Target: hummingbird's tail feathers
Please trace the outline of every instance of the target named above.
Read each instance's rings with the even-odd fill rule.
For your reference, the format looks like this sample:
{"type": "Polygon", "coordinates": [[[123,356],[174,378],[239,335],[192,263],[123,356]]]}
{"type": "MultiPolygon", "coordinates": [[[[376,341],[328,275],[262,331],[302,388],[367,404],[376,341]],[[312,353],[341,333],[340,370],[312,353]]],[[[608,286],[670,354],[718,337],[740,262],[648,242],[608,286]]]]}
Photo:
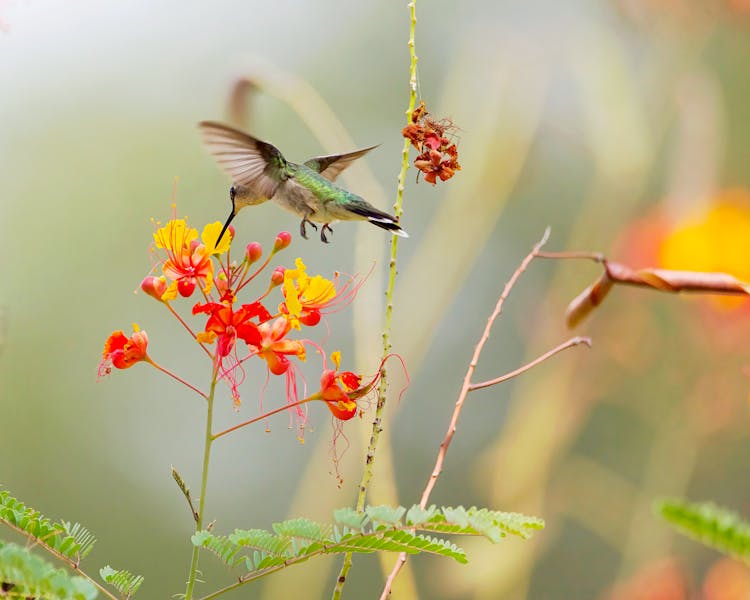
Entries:
{"type": "Polygon", "coordinates": [[[392,221],[391,222],[387,222],[370,218],[368,221],[373,224],[390,232],[401,237],[407,238],[409,237],[408,233],[404,230],[396,223],[392,221]]]}
{"type": "Polygon", "coordinates": [[[377,209],[362,200],[361,202],[352,203],[347,206],[348,210],[367,219],[370,223],[402,237],[409,237],[407,233],[399,226],[398,221],[395,217],[377,209]]]}

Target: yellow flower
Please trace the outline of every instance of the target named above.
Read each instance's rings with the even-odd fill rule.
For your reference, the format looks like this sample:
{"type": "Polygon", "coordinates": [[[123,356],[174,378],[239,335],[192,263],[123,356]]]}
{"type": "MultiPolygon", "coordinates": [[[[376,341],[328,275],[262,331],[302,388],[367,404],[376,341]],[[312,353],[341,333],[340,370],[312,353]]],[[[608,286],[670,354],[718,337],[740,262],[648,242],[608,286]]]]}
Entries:
{"type": "Polygon", "coordinates": [[[283,292],[285,299],[281,309],[286,314],[291,326],[300,330],[300,322],[309,326],[317,324],[320,320],[321,315],[320,311],[330,305],[337,295],[335,283],[318,275],[310,278],[306,272],[306,267],[300,257],[295,260],[296,269],[287,269],[284,273],[283,292]]]}
{"type": "Polygon", "coordinates": [[[221,254],[228,251],[232,240],[232,235],[224,236],[218,246],[216,244],[216,240],[221,232],[222,224],[217,221],[205,226],[201,235],[201,238],[207,250],[209,255],[221,254]]]}

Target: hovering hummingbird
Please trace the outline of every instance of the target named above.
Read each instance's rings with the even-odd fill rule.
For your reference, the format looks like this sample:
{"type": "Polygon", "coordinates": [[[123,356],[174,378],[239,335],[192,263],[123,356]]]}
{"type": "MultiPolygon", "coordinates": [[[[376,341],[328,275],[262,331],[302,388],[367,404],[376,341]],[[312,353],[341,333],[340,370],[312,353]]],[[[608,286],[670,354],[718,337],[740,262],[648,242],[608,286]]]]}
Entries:
{"type": "Polygon", "coordinates": [[[232,220],[243,207],[260,204],[272,199],[283,208],[301,217],[300,235],[307,240],[306,225],[310,225],[317,231],[316,223],[321,223],[320,240],[328,244],[327,232],[332,233],[331,223],[338,220],[365,220],[404,238],[409,236],[399,225],[397,218],[375,208],[362,198],[333,183],[338,175],[354,161],[376,147],[363,148],[349,153],[315,157],[302,164],[287,161],[276,147],[229,126],[204,120],[199,126],[205,145],[221,166],[232,178],[234,183],[230,189],[232,209],[217,240],[219,242],[232,220]]]}

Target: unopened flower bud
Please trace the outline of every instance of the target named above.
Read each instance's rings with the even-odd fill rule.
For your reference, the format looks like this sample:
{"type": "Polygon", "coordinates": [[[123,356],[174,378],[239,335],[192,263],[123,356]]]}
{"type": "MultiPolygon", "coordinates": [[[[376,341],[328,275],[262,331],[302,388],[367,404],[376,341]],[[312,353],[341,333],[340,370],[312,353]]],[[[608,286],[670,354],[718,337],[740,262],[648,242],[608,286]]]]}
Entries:
{"type": "Polygon", "coordinates": [[[271,277],[271,286],[278,286],[282,284],[284,280],[285,267],[279,265],[274,271],[271,277]]]}
{"type": "Polygon", "coordinates": [[[229,289],[229,283],[225,272],[221,271],[215,278],[214,281],[217,291],[221,294],[226,293],[229,289]]]}
{"type": "Polygon", "coordinates": [[[149,295],[160,301],[167,288],[167,282],[165,277],[146,276],[141,283],[141,289],[149,295]]]}
{"type": "Polygon", "coordinates": [[[277,235],[274,246],[274,253],[284,249],[289,246],[292,240],[292,237],[290,233],[286,231],[282,231],[277,235]]]}
{"type": "Polygon", "coordinates": [[[252,242],[246,246],[245,259],[249,264],[252,264],[261,258],[262,254],[262,247],[260,243],[256,242],[252,242]]]}

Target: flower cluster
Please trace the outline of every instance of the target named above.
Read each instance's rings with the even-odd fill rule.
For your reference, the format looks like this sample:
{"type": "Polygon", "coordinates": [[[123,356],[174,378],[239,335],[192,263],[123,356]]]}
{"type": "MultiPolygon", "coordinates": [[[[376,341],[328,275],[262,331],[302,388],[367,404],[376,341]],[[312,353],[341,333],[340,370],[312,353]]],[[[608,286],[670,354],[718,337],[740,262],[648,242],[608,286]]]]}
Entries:
{"type": "Polygon", "coordinates": [[[415,159],[414,166],[425,175],[424,180],[435,185],[438,177],[442,182],[450,178],[462,168],[458,162],[458,153],[456,144],[449,138],[456,127],[448,118],[438,121],[429,118],[424,102],[412,112],[411,122],[402,131],[402,135],[410,141],[420,154],[415,159]]]}
{"type": "MultiPolygon", "coordinates": [[[[305,416],[302,405],[312,400],[323,401],[337,420],[349,420],[358,412],[357,400],[372,388],[371,383],[362,387],[362,376],[349,371],[340,372],[340,352],[332,352],[329,357],[335,366],[333,370],[327,368],[326,351],[310,339],[296,337],[296,333],[317,326],[324,315],[351,302],[363,281],[337,274],[332,281],[318,275],[310,276],[302,259],[297,258],[293,270],[279,266],[272,270],[262,287],[261,293],[244,303],[239,300],[268,267],[275,255],[289,246],[292,239],[288,232],[278,233],[272,250],[263,262],[263,247],[257,241],[247,245],[240,260],[231,260],[230,246],[234,233],[232,228],[217,246],[216,241],[221,229],[219,222],[207,225],[200,234],[183,219],[173,218],[155,232],[152,250],[158,258],[154,269],[141,283],[142,290],[163,304],[178,320],[213,363],[213,382],[227,382],[236,407],[240,401],[239,387],[245,379],[244,363],[257,357],[264,362],[269,375],[286,377],[287,407],[295,409],[300,427],[304,426],[305,416]],[[298,398],[297,365],[306,360],[309,350],[322,357],[323,368],[319,390],[304,398],[298,398]],[[191,317],[182,317],[173,304],[180,299],[199,296],[189,312],[199,325],[190,324],[191,317]],[[280,292],[280,302],[273,308],[271,295],[280,292]]],[[[207,394],[155,362],[147,353],[148,337],[134,325],[134,333],[129,337],[117,330],[106,340],[99,369],[99,376],[109,375],[112,368],[124,369],[145,361],[208,399],[207,394]]]]}

